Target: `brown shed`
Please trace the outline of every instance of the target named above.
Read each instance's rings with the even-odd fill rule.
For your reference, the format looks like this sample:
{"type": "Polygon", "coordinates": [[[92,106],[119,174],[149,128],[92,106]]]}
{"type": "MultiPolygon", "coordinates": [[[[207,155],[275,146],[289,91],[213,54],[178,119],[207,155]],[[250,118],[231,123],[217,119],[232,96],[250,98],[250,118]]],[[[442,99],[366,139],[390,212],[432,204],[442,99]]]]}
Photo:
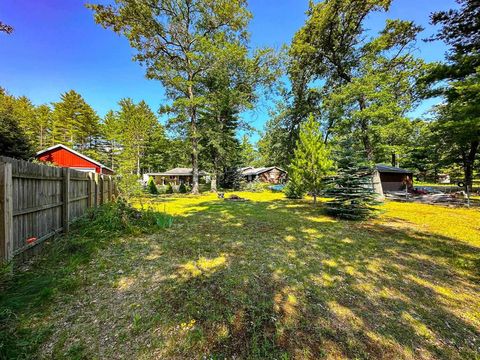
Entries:
{"type": "Polygon", "coordinates": [[[409,170],[396,167],[389,166],[381,164],[377,164],[376,169],[379,175],[381,184],[382,186],[383,192],[394,191],[404,191],[406,188],[406,184],[409,187],[413,186],[413,172],[409,170]]]}

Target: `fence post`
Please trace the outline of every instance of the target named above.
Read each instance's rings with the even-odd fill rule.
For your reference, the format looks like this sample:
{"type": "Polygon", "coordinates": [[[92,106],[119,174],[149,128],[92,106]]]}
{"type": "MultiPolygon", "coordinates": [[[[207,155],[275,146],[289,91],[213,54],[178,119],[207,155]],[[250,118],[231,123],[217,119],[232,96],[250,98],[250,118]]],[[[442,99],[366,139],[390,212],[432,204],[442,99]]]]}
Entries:
{"type": "Polygon", "coordinates": [[[103,175],[99,175],[99,183],[100,201],[100,205],[104,204],[104,177],[103,175]]]}
{"type": "Polygon", "coordinates": [[[69,231],[69,200],[70,178],[70,169],[68,168],[63,168],[62,171],[63,180],[62,189],[62,203],[63,201],[62,210],[62,222],[63,232],[66,233],[69,231]]]}
{"type": "Polygon", "coordinates": [[[109,189],[108,196],[108,201],[111,202],[113,197],[113,184],[112,177],[110,174],[108,177],[108,191],[109,189]]]}
{"type": "Polygon", "coordinates": [[[98,197],[99,189],[99,175],[100,174],[96,173],[94,175],[95,188],[94,195],[94,206],[97,207],[99,203],[99,195],[98,197]]]}
{"type": "Polygon", "coordinates": [[[13,197],[12,170],[12,164],[8,163],[0,163],[0,262],[6,262],[12,259],[13,255],[13,197]]]}
{"type": "Polygon", "coordinates": [[[93,200],[92,194],[93,190],[92,181],[93,183],[92,173],[90,172],[86,175],[88,175],[87,188],[87,192],[88,196],[87,201],[87,208],[91,208],[92,206],[92,198],[93,200]]]}

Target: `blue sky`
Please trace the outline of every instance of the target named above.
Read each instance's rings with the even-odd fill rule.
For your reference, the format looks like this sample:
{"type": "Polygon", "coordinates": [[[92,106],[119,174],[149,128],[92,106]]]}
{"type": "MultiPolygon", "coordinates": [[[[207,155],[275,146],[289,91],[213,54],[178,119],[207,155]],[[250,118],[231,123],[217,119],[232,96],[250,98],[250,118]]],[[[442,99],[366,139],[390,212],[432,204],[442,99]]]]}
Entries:
{"type": "MultiPolygon", "coordinates": [[[[102,117],[108,110],[117,108],[117,102],[124,97],[130,97],[137,101],[143,99],[155,110],[166,100],[161,84],[156,81],[144,79],[144,68],[130,60],[134,53],[125,39],[95,24],[90,10],[86,9],[83,0],[0,0],[0,20],[15,27],[15,31],[10,37],[0,33],[0,86],[6,88],[13,96],[26,95],[36,104],[58,101],[60,93],[73,89],[79,92],[102,117]]],[[[253,47],[268,46],[278,48],[290,42],[294,34],[304,23],[308,0],[249,0],[249,7],[254,16],[250,26],[253,47]]],[[[367,19],[366,27],[373,32],[380,30],[386,18],[398,18],[412,20],[426,29],[420,37],[424,39],[436,31],[428,22],[431,11],[456,7],[455,0],[394,0],[389,13],[375,13],[367,19]]],[[[418,55],[428,61],[443,60],[446,49],[442,43],[426,43],[418,41],[418,55]]],[[[271,105],[269,101],[262,101],[255,111],[242,115],[255,127],[261,130],[268,117],[268,110],[271,105]]],[[[416,116],[423,114],[436,101],[426,101],[415,112],[416,116]]],[[[253,140],[258,139],[258,135],[253,135],[253,140]]]]}

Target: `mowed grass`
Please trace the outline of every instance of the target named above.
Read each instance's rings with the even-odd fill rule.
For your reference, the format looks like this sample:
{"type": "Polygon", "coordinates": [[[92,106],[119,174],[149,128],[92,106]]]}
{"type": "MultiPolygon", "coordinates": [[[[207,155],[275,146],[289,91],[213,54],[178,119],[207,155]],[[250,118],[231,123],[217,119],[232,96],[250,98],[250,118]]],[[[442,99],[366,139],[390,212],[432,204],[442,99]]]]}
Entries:
{"type": "Polygon", "coordinates": [[[86,262],[70,265],[69,280],[75,279],[75,286],[65,283],[61,262],[44,262],[58,278],[43,288],[43,298],[30,307],[15,297],[25,293],[14,287],[16,281],[36,294],[42,263],[11,280],[0,299],[0,304],[9,314],[11,330],[8,343],[2,342],[9,352],[24,358],[112,359],[320,359],[368,359],[477,359],[480,355],[480,214],[478,210],[459,209],[419,204],[387,202],[379,219],[363,222],[338,221],[324,215],[321,205],[314,209],[309,200],[293,201],[284,199],[282,194],[266,192],[262,193],[236,193],[250,201],[232,202],[217,199],[216,195],[158,197],[142,201],[142,205],[175,215],[173,227],[143,235],[115,236],[100,239],[86,262]]]}

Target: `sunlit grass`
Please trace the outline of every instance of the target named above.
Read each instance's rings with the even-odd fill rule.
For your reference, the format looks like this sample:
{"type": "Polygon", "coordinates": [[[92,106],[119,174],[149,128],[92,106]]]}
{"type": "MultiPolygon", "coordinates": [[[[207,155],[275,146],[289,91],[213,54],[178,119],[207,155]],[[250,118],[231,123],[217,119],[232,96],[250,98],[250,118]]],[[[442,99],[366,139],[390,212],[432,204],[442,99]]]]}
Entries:
{"type": "MultiPolygon", "coordinates": [[[[320,359],[359,358],[402,359],[476,359],[480,354],[480,211],[418,204],[387,202],[379,219],[363,222],[349,222],[332,219],[323,212],[322,206],[313,207],[310,199],[295,201],[285,199],[281,193],[258,193],[234,192],[248,202],[231,202],[220,199],[214,194],[161,196],[136,202],[135,206],[150,208],[176,216],[172,227],[133,238],[118,236],[102,241],[102,250],[74,271],[81,283],[72,293],[59,288],[42,305],[28,311],[14,309],[16,335],[26,343],[24,357],[62,358],[213,359],[320,359]],[[37,343],[29,347],[28,341],[37,343]]],[[[60,264],[49,271],[61,278],[60,264]]],[[[6,296],[15,297],[15,290],[11,289],[6,296]]]]}

